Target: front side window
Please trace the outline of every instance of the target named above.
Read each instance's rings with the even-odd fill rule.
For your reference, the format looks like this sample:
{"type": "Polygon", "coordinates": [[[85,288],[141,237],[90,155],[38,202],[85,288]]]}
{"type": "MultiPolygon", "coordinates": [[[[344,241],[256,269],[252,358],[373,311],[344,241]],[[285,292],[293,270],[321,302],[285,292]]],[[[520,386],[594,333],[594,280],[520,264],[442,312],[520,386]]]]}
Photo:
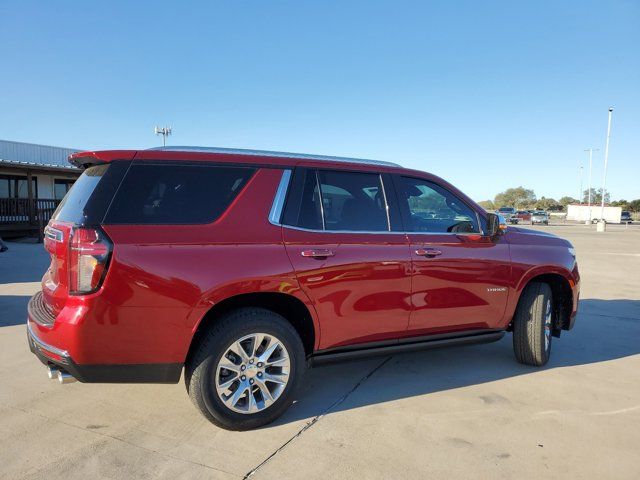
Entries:
{"type": "Polygon", "coordinates": [[[399,182],[400,187],[399,198],[406,213],[405,226],[406,230],[412,232],[437,233],[480,233],[476,213],[472,209],[450,192],[434,183],[425,180],[406,177],[400,177],[399,182]]]}
{"type": "Polygon", "coordinates": [[[318,171],[299,168],[294,175],[294,185],[285,210],[283,224],[314,230],[380,232],[389,230],[386,201],[380,175],[373,173],[345,172],[341,171],[318,171]]]}

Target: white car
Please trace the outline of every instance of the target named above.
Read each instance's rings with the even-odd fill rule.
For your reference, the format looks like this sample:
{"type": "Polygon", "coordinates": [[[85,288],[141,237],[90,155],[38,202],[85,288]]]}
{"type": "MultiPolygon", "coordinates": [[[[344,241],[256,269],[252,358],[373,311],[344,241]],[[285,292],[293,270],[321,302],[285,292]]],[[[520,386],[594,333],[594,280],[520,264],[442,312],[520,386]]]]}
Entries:
{"type": "Polygon", "coordinates": [[[531,215],[531,224],[541,224],[548,225],[549,223],[549,215],[547,212],[543,211],[534,211],[531,215]]]}

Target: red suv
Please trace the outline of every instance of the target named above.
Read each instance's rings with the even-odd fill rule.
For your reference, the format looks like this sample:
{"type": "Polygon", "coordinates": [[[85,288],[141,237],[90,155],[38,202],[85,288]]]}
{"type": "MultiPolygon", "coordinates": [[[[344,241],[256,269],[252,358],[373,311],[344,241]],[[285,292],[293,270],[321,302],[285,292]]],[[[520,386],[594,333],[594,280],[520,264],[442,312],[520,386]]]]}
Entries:
{"type": "Polygon", "coordinates": [[[434,347],[495,341],[512,331],[516,359],[524,364],[543,366],[549,358],[552,337],[572,328],[578,305],[579,275],[572,244],[553,235],[507,226],[497,215],[488,213],[460,191],[438,177],[385,162],[273,152],[177,147],[138,151],[85,152],[73,155],[69,161],[85,170],[60,205],[46,229],[45,245],[52,262],[28,308],[28,341],[32,351],[60,381],[178,383],[183,369],[189,396],[207,418],[221,427],[238,430],[254,428],[272,421],[288,409],[309,363],[434,347]]]}

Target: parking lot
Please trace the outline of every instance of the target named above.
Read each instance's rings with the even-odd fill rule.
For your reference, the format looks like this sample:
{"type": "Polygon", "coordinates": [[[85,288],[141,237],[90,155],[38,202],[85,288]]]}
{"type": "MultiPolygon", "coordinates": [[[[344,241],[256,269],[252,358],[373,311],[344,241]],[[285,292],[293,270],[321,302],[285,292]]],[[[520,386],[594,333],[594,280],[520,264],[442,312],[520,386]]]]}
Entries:
{"type": "Polygon", "coordinates": [[[277,422],[260,430],[240,433],[222,430],[207,422],[191,404],[182,382],[176,385],[61,385],[46,378],[45,369],[28,350],[24,325],[27,300],[39,287],[39,279],[49,262],[41,244],[8,243],[10,250],[0,256],[0,478],[86,479],[91,478],[242,478],[250,475],[257,479],[296,478],[314,479],[327,478],[509,478],[640,478],[640,226],[609,226],[607,233],[597,233],[594,225],[535,227],[568,238],[575,245],[582,276],[580,310],[575,329],[554,340],[551,362],[542,370],[516,364],[509,335],[493,344],[403,354],[320,367],[310,370],[297,403],[277,422]]]}

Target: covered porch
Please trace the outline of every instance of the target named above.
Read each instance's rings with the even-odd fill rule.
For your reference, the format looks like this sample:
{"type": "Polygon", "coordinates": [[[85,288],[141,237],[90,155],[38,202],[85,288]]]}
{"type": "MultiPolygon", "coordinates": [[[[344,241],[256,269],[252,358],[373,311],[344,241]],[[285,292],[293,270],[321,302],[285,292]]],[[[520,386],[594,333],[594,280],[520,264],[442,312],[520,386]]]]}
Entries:
{"type": "Polygon", "coordinates": [[[21,162],[0,160],[0,236],[4,238],[13,238],[27,236],[36,236],[40,242],[43,237],[43,231],[58,205],[75,180],[81,173],[78,169],[68,166],[47,166],[21,162]]]}

